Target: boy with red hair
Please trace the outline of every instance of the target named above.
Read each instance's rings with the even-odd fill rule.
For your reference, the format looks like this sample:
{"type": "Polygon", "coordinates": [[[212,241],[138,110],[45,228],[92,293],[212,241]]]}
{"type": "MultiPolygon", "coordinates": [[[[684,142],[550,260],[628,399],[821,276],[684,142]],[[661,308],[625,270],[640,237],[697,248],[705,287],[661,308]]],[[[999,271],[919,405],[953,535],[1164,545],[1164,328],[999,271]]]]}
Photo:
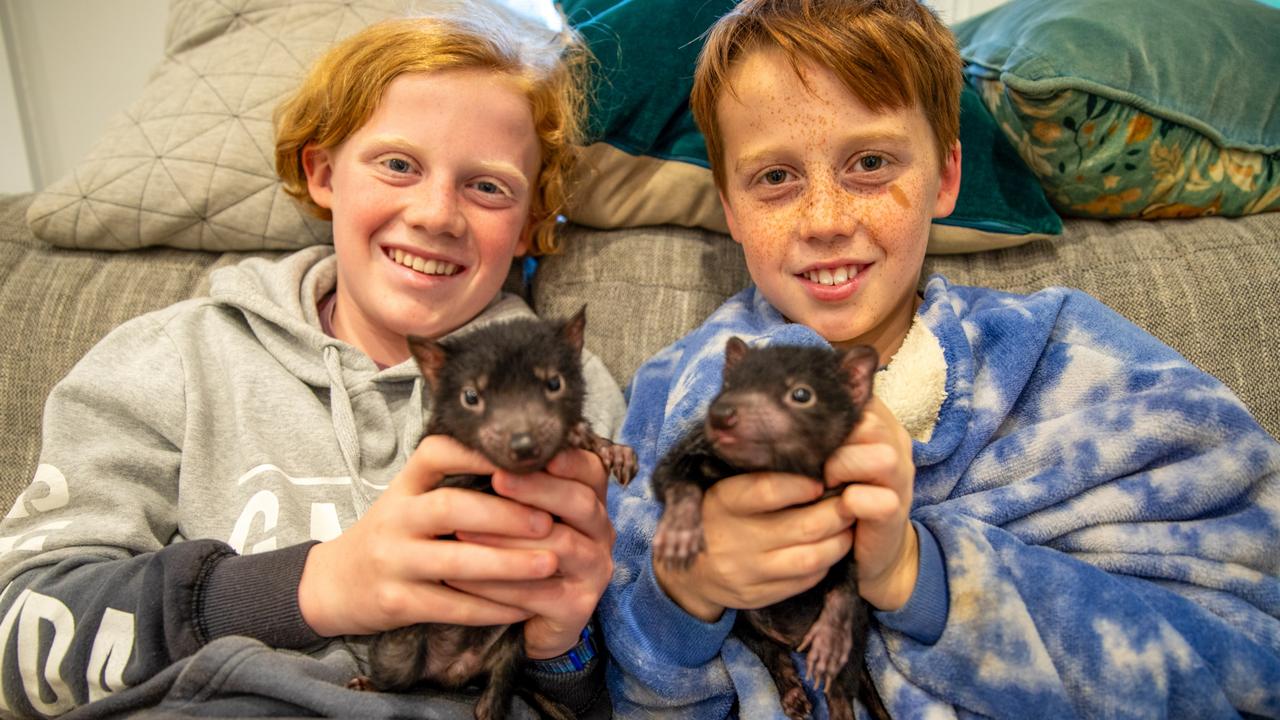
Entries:
{"type": "MultiPolygon", "coordinates": [[[[1024,297],[930,279],[918,291],[931,220],[952,212],[961,179],[957,120],[962,65],[950,31],[917,0],[744,0],[711,28],[698,63],[692,97],[732,236],[741,245],[753,282],[688,335],[646,362],[633,379],[622,439],[639,453],[639,477],[609,500],[618,535],[615,577],[600,606],[612,655],[610,686],[619,717],[777,717],[785,711],[760,660],[731,635],[736,609],[765,607],[813,587],[834,563],[855,561],[860,596],[876,610],[865,662],[892,716],[1088,717],[1280,715],[1280,448],[1227,389],[1154,338],[1080,292],[1055,287],[1024,297]],[[651,543],[662,510],[649,482],[657,461],[702,415],[720,386],[726,339],[736,334],[754,344],[871,345],[885,364],[863,419],[825,466],[825,485],[845,490],[821,501],[824,482],[779,472],[738,475],[712,485],[701,504],[706,547],[686,569],[653,562],[651,543]]],[[[805,703],[791,703],[785,712],[802,717],[805,703]]],[[[822,707],[822,695],[807,687],[808,701],[822,707]]]]}

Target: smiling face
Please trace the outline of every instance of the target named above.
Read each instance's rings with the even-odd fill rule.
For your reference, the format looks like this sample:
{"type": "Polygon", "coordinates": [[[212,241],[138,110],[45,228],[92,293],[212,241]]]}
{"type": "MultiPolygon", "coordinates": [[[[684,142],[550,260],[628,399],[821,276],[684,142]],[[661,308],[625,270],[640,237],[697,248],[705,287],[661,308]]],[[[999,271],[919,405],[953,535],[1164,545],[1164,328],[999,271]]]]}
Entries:
{"type": "Polygon", "coordinates": [[[332,212],[338,278],[333,333],[383,364],[396,364],[409,356],[405,336],[439,337],[470,321],[499,293],[514,257],[528,251],[527,224],[532,193],[537,181],[540,153],[529,102],[513,77],[485,70],[462,69],[400,75],[388,85],[376,110],[364,125],[334,148],[307,147],[302,156],[312,200],[332,212]]]}
{"type": "Polygon", "coordinates": [[[916,290],[932,219],[952,212],[959,186],[959,145],[940,163],[932,130],[919,105],[873,113],[826,68],[802,62],[803,81],[781,50],[759,49],[745,54],[729,74],[730,92],[723,93],[716,106],[724,153],[725,181],[720,192],[732,237],[743,246],[749,272],[762,293],[788,320],[810,326],[835,345],[870,344],[886,362],[901,344],[916,309],[916,290]]]}

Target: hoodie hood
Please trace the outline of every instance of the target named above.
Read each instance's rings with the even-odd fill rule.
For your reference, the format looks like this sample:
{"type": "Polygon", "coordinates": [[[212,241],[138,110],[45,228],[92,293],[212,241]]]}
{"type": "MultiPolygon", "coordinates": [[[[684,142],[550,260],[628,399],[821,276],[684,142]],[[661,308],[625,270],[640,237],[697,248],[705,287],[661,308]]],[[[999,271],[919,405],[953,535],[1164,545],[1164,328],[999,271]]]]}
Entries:
{"type": "MultiPolygon", "coordinates": [[[[332,379],[325,358],[326,353],[333,355],[342,369],[344,385],[351,386],[377,376],[383,381],[412,380],[420,374],[411,359],[381,371],[361,349],[323,333],[317,308],[320,300],[335,289],[337,280],[336,256],[332,245],[320,245],[307,248],[279,259],[251,258],[236,265],[217,270],[211,276],[210,296],[217,303],[239,311],[258,340],[292,374],[312,386],[328,386],[332,379]]],[[[509,293],[500,293],[476,318],[449,335],[464,333],[482,325],[533,314],[523,300],[509,293]]]]}
{"type": "MultiPolygon", "coordinates": [[[[253,258],[212,273],[210,295],[213,303],[237,314],[259,344],[286,372],[326,398],[330,421],[344,463],[352,479],[352,498],[361,515],[416,446],[427,426],[429,401],[419,369],[411,358],[383,370],[359,348],[323,333],[318,312],[318,301],[336,288],[336,256],[331,245],[310,247],[277,260],[253,258]]],[[[460,333],[501,320],[534,314],[518,296],[501,293],[480,315],[453,333],[460,333]]]]}

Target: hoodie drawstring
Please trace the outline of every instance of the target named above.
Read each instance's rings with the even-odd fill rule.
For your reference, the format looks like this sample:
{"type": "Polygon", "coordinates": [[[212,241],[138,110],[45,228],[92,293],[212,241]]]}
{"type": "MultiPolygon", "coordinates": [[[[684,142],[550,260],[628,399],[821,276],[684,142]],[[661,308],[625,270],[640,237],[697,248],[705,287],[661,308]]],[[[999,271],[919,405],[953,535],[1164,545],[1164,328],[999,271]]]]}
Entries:
{"type": "Polygon", "coordinates": [[[425,381],[423,377],[419,376],[415,378],[413,388],[409,402],[411,407],[418,409],[418,413],[416,426],[410,426],[406,423],[405,431],[400,444],[406,462],[409,455],[414,451],[426,432],[428,412],[423,399],[425,381]]]}
{"type": "Polygon", "coordinates": [[[344,382],[339,350],[330,344],[323,348],[324,363],[329,376],[330,384],[331,416],[333,426],[338,444],[351,477],[351,491],[358,517],[363,515],[370,505],[361,489],[362,479],[359,472],[359,440],[349,394],[344,382]]]}

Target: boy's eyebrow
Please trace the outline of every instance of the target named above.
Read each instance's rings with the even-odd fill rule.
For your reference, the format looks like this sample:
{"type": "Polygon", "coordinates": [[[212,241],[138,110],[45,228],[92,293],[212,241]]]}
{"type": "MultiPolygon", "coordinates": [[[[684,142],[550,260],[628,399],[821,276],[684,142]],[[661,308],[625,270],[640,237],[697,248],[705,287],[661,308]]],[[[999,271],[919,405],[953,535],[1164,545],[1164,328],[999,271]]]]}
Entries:
{"type": "MultiPolygon", "coordinates": [[[[481,160],[476,163],[483,172],[497,174],[514,179],[527,188],[531,182],[523,170],[510,162],[502,161],[481,160]]],[[[378,135],[373,137],[373,143],[385,149],[403,152],[407,154],[415,154],[419,146],[397,135],[378,135]]]]}
{"type": "Polygon", "coordinates": [[[381,146],[389,146],[390,149],[410,153],[415,149],[415,145],[407,140],[397,135],[376,135],[371,138],[370,144],[381,146]]]}
{"type": "Polygon", "coordinates": [[[525,187],[529,186],[529,180],[524,171],[513,164],[505,161],[489,161],[481,160],[476,163],[483,171],[501,175],[515,180],[525,187]]]}
{"type": "MultiPolygon", "coordinates": [[[[908,133],[889,130],[862,133],[854,132],[840,138],[838,142],[843,148],[852,145],[860,147],[870,145],[889,145],[900,146],[910,141],[908,133]]],[[[737,159],[734,164],[735,171],[739,171],[747,167],[788,154],[785,148],[781,150],[773,146],[767,146],[757,150],[752,151],[737,159]]]]}

